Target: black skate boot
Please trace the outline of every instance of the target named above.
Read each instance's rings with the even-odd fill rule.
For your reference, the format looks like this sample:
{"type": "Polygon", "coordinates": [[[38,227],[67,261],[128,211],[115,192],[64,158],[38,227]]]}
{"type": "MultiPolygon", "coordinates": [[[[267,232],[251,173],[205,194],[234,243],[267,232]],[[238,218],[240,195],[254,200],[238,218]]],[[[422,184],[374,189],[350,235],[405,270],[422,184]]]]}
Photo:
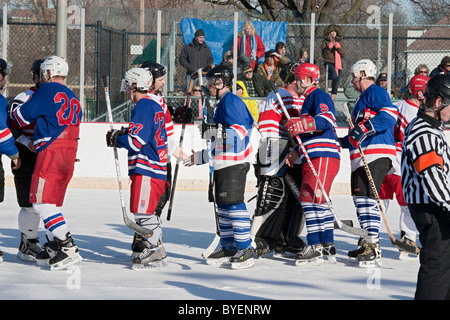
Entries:
{"type": "Polygon", "coordinates": [[[212,253],[207,257],[206,262],[209,265],[219,266],[230,261],[231,257],[232,257],[236,254],[237,250],[233,250],[222,247],[212,253]]]}
{"type": "Polygon", "coordinates": [[[402,234],[400,241],[396,241],[396,246],[399,250],[399,259],[402,260],[407,260],[413,258],[417,258],[417,257],[420,253],[420,249],[414,241],[406,237],[406,236],[403,231],[402,234]]]}
{"type": "Polygon", "coordinates": [[[381,262],[381,248],[378,242],[374,243],[366,243],[364,246],[364,251],[360,254],[359,254],[357,259],[360,267],[372,267],[377,266],[381,267],[382,263],[381,262]]]}
{"type": "Polygon", "coordinates": [[[243,269],[252,267],[254,264],[254,258],[253,260],[254,254],[253,249],[249,248],[245,248],[247,249],[241,249],[239,250],[230,258],[231,268],[236,270],[237,269],[243,269]]]}
{"type": "Polygon", "coordinates": [[[78,247],[75,245],[74,241],[69,232],[67,232],[65,240],[61,240],[55,237],[55,241],[58,247],[55,256],[49,259],[48,262],[51,270],[58,270],[65,269],[70,266],[82,261],[82,257],[80,256],[78,247]]]}
{"type": "Polygon", "coordinates": [[[336,257],[336,250],[335,246],[333,242],[322,243],[323,248],[322,251],[324,257],[331,263],[335,263],[337,262],[336,257]]]}
{"type": "Polygon", "coordinates": [[[20,259],[24,261],[30,262],[34,262],[36,261],[36,257],[43,249],[43,248],[39,243],[39,238],[29,239],[24,235],[26,234],[21,233],[21,241],[19,245],[17,256],[20,259]]]}
{"type": "Polygon", "coordinates": [[[59,250],[59,245],[55,242],[57,241],[50,241],[46,235],[47,239],[47,243],[45,243],[42,247],[42,249],[35,257],[37,265],[41,267],[48,267],[48,261],[55,256],[57,251],[59,250]]]}
{"type": "Polygon", "coordinates": [[[3,253],[0,249],[0,262],[4,261],[3,260],[3,253]]]}
{"type": "Polygon", "coordinates": [[[136,270],[150,268],[161,268],[167,266],[167,262],[166,260],[167,254],[165,249],[160,238],[157,246],[153,245],[143,237],[135,233],[132,245],[132,268],[136,270]]]}
{"type": "Polygon", "coordinates": [[[295,255],[295,261],[296,259],[295,265],[300,266],[300,265],[311,264],[320,264],[324,261],[323,258],[323,248],[322,244],[316,244],[314,245],[307,245],[304,250],[303,250],[299,253],[295,255]]]}
{"type": "Polygon", "coordinates": [[[358,260],[358,255],[364,252],[365,248],[364,247],[366,243],[367,243],[365,239],[361,238],[358,241],[358,245],[357,249],[348,252],[348,254],[349,260],[352,262],[357,262],[358,260]]]}

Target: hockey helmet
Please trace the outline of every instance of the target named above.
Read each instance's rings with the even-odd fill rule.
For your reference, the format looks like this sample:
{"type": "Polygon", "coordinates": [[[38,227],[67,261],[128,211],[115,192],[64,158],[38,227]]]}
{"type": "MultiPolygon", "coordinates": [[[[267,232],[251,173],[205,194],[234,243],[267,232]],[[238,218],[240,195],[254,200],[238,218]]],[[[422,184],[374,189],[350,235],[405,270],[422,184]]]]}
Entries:
{"type": "Polygon", "coordinates": [[[222,65],[218,65],[207,72],[206,77],[208,82],[212,81],[212,83],[215,83],[217,79],[221,79],[222,80],[224,85],[227,86],[231,87],[234,76],[233,75],[232,69],[226,66],[222,65]]]}
{"type": "Polygon", "coordinates": [[[141,66],[141,68],[147,69],[152,75],[154,80],[155,79],[160,78],[166,74],[166,71],[164,66],[158,63],[150,61],[145,61],[141,66]]]}
{"type": "Polygon", "coordinates": [[[450,74],[440,74],[435,76],[428,81],[425,91],[424,95],[426,99],[432,99],[437,96],[440,96],[443,100],[443,106],[441,110],[450,104],[450,74]]]}
{"type": "Polygon", "coordinates": [[[42,62],[40,66],[41,72],[42,75],[46,76],[48,70],[50,73],[50,78],[55,77],[53,76],[67,77],[69,69],[67,61],[62,57],[56,56],[50,56],[42,62]]]}
{"type": "Polygon", "coordinates": [[[298,66],[295,70],[295,76],[300,78],[303,82],[306,78],[306,77],[310,77],[312,80],[313,84],[319,82],[320,72],[320,70],[318,66],[314,64],[310,63],[303,63],[298,66]]]}
{"type": "Polygon", "coordinates": [[[355,75],[353,76],[359,77],[361,71],[365,72],[365,74],[366,78],[370,77],[376,79],[377,77],[377,68],[373,62],[371,60],[367,59],[361,59],[352,65],[351,69],[351,73],[355,75]]]}
{"type": "Polygon", "coordinates": [[[179,106],[175,108],[173,115],[173,121],[176,123],[186,124],[191,122],[193,117],[193,112],[192,108],[185,106],[179,106]]]}
{"type": "Polygon", "coordinates": [[[1,59],[0,60],[0,72],[3,76],[4,77],[10,74],[11,73],[11,69],[7,62],[5,60],[1,59]]]}
{"type": "Polygon", "coordinates": [[[291,82],[295,81],[295,73],[296,69],[300,64],[300,62],[294,61],[284,65],[279,74],[280,77],[282,81],[286,84],[293,83],[291,82]]]}
{"type": "Polygon", "coordinates": [[[151,73],[147,69],[141,68],[132,68],[126,72],[124,77],[122,81],[121,91],[126,91],[134,88],[140,91],[148,91],[153,82],[153,78],[151,73]]]}
{"type": "Polygon", "coordinates": [[[419,74],[412,77],[409,83],[409,89],[412,95],[417,95],[419,91],[425,92],[427,82],[431,79],[430,78],[426,76],[419,74]]]}

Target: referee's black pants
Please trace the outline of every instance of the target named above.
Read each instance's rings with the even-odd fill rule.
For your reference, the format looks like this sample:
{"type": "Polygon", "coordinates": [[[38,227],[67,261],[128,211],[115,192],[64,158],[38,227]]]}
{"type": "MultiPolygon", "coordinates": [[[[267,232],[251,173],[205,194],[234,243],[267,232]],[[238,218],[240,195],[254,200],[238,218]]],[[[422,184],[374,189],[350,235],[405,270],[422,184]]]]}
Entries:
{"type": "Polygon", "coordinates": [[[415,300],[450,300],[450,215],[446,215],[439,206],[432,204],[423,204],[419,205],[413,204],[409,204],[408,206],[419,233],[419,237],[422,247],[420,254],[420,265],[415,296],[415,300]]]}

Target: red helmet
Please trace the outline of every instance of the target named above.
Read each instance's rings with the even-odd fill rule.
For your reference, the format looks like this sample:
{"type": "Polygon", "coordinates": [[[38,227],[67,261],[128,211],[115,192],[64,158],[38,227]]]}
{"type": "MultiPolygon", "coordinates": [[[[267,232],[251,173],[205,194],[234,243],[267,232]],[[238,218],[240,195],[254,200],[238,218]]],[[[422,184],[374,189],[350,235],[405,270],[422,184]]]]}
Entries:
{"type": "Polygon", "coordinates": [[[308,63],[302,63],[296,68],[295,72],[295,76],[301,77],[302,81],[307,77],[308,77],[312,78],[312,82],[314,83],[318,83],[319,82],[320,72],[319,67],[314,64],[308,63]]]}
{"type": "Polygon", "coordinates": [[[417,95],[419,91],[425,92],[426,85],[430,78],[426,76],[419,74],[411,78],[409,85],[409,88],[412,95],[417,95]]]}

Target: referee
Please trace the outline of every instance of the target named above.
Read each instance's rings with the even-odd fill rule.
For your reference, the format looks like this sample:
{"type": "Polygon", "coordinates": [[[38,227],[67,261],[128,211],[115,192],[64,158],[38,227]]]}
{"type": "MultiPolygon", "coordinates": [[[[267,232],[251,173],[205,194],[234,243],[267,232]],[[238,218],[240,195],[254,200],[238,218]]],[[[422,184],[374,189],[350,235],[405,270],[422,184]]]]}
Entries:
{"type": "Polygon", "coordinates": [[[442,122],[450,121],[450,74],[441,74],[430,79],[426,86],[425,95],[426,101],[419,111],[417,116],[406,129],[402,153],[402,186],[405,198],[413,219],[420,234],[420,241],[422,245],[420,256],[420,264],[415,299],[419,300],[428,299],[437,300],[450,299],[450,149],[441,126],[442,122]]]}

